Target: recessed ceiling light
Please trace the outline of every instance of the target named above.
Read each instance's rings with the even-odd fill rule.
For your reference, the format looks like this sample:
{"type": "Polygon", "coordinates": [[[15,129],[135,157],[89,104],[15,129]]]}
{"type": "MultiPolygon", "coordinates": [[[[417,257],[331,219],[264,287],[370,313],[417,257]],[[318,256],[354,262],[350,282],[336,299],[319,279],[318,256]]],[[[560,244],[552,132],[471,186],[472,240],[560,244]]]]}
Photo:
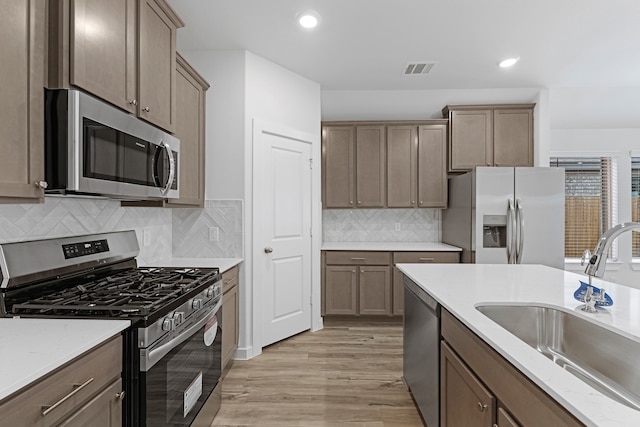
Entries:
{"type": "Polygon", "coordinates": [[[502,68],[506,68],[510,67],[514,65],[518,62],[520,58],[518,57],[516,58],[510,58],[502,60],[498,65],[502,68]]]}
{"type": "Polygon", "coordinates": [[[310,29],[314,28],[318,25],[319,21],[319,15],[317,12],[309,10],[311,11],[305,11],[298,14],[297,18],[299,25],[306,29],[310,29]]]}

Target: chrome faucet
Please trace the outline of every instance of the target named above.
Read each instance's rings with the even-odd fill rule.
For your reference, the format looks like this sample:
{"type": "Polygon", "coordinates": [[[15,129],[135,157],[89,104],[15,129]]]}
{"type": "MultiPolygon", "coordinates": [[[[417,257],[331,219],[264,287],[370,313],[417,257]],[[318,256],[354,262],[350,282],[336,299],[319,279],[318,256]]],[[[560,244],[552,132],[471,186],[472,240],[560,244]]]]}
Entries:
{"type": "Polygon", "coordinates": [[[626,223],[619,224],[606,231],[600,238],[588,262],[585,272],[589,277],[589,281],[591,284],[591,277],[594,276],[602,278],[605,272],[607,257],[607,253],[614,239],[622,233],[636,229],[640,229],[640,222],[624,222],[626,223]]]}

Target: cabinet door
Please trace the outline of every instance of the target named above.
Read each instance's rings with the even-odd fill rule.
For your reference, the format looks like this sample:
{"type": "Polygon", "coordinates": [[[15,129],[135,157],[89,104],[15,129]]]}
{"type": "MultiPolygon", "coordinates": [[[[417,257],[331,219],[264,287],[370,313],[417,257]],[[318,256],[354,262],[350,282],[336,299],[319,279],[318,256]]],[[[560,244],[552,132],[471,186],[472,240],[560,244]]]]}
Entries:
{"type": "Polygon", "coordinates": [[[330,315],[353,315],[357,314],[357,275],[358,267],[354,266],[325,266],[324,294],[325,314],[330,315]]]}
{"type": "Polygon", "coordinates": [[[122,379],[118,380],[105,389],[78,410],[66,420],[60,424],[60,427],[84,427],[88,426],[95,427],[118,427],[122,426],[122,402],[124,395],[122,384],[122,379]]]}
{"type": "Polygon", "coordinates": [[[387,207],[416,207],[417,189],[417,126],[387,126],[387,174],[388,178],[387,189],[387,207]]]}
{"type": "Polygon", "coordinates": [[[404,294],[403,273],[397,268],[393,266],[393,286],[392,290],[393,294],[392,310],[392,314],[397,316],[404,315],[404,294]]]}
{"type": "Polygon", "coordinates": [[[239,309],[238,286],[235,286],[223,295],[222,322],[222,365],[223,371],[227,364],[232,358],[238,346],[239,330],[239,309]]]}
{"type": "Polygon", "coordinates": [[[493,149],[492,110],[468,110],[454,111],[450,112],[449,116],[451,133],[449,147],[449,171],[466,171],[471,170],[476,166],[493,166],[493,149]]]}
{"type": "Polygon", "coordinates": [[[497,413],[497,424],[496,422],[497,427],[521,427],[509,414],[504,408],[498,406],[497,413]]]}
{"type": "Polygon", "coordinates": [[[494,114],[494,166],[533,166],[533,109],[495,109],[494,114]]]}
{"type": "Polygon", "coordinates": [[[364,315],[391,315],[391,267],[385,266],[360,266],[359,287],[359,314],[364,315]]]}
{"type": "Polygon", "coordinates": [[[418,207],[433,208],[447,208],[447,181],[446,158],[447,133],[445,125],[425,125],[418,128],[418,207]]]}
{"type": "Polygon", "coordinates": [[[495,419],[495,398],[484,386],[480,381],[448,346],[443,340],[441,346],[441,423],[442,427],[473,426],[484,426],[491,427],[495,419]]]}
{"type": "Polygon", "coordinates": [[[69,75],[70,84],[80,87],[93,94],[108,101],[121,108],[134,112],[136,111],[135,62],[136,35],[135,16],[135,2],[128,0],[71,0],[70,5],[69,75]]]}
{"type": "Polygon", "coordinates": [[[386,159],[385,126],[360,126],[356,128],[356,198],[358,207],[385,207],[386,185],[386,159]]]}
{"type": "Polygon", "coordinates": [[[44,0],[13,0],[2,2],[0,17],[0,58],[0,76],[2,76],[2,96],[0,96],[0,127],[2,134],[0,141],[0,150],[4,153],[0,157],[0,198],[15,198],[15,202],[37,200],[44,197],[43,189],[34,184],[44,180],[44,110],[44,98],[46,6],[44,0]]]}
{"type": "Polygon", "coordinates": [[[175,102],[176,66],[176,39],[177,27],[155,0],[139,0],[139,37],[138,60],[139,107],[138,116],[170,132],[174,132],[176,119],[175,102]]]}
{"type": "Polygon", "coordinates": [[[350,208],[356,206],[354,202],[355,196],[355,126],[327,126],[322,129],[323,193],[323,208],[350,208]]]}
{"type": "Polygon", "coordinates": [[[170,204],[187,205],[197,207],[204,207],[205,143],[205,98],[208,85],[182,57],[178,56],[176,82],[176,104],[177,108],[176,129],[175,135],[180,139],[180,163],[178,168],[180,191],[180,199],[170,199],[170,204]]]}

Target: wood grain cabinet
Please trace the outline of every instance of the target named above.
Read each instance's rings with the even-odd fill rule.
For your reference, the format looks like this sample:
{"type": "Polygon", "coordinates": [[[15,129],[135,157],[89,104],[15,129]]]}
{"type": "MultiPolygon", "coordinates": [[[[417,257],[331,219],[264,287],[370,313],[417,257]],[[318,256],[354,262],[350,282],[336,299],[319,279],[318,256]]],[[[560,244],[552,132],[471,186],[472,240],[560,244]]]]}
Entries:
{"type": "Polygon", "coordinates": [[[384,207],[386,194],[386,151],[384,126],[370,126],[339,125],[335,126],[324,126],[322,130],[322,142],[323,208],[360,208],[384,207]]]}
{"type": "Polygon", "coordinates": [[[447,201],[446,159],[447,137],[447,120],[430,120],[421,122],[326,122],[322,128],[322,186],[323,208],[377,208],[446,207],[447,201]]]}
{"type": "Polygon", "coordinates": [[[459,426],[463,425],[508,427],[521,425],[542,426],[582,426],[583,424],[487,344],[447,311],[443,309],[441,316],[441,402],[441,426],[459,426]]]}
{"type": "Polygon", "coordinates": [[[439,123],[418,125],[411,124],[387,126],[387,174],[388,178],[387,207],[409,208],[413,207],[428,208],[447,208],[447,177],[446,162],[447,132],[446,120],[439,123]]]}
{"type": "Polygon", "coordinates": [[[222,328],[222,368],[225,374],[228,369],[228,365],[238,347],[239,337],[239,296],[238,292],[239,276],[239,267],[236,266],[222,274],[222,287],[223,295],[222,318],[221,322],[222,328]]]}
{"type": "Polygon", "coordinates": [[[114,427],[122,425],[122,407],[124,396],[121,377],[122,367],[122,338],[118,336],[98,346],[68,363],[49,375],[18,392],[0,403],[0,414],[2,414],[2,424],[9,426],[53,426],[78,427],[92,425],[114,427]]]}
{"type": "Polygon", "coordinates": [[[498,105],[448,105],[443,110],[443,116],[449,119],[449,150],[448,172],[466,172],[477,166],[533,166],[534,162],[533,131],[533,113],[535,104],[500,104],[498,105]]]}
{"type": "Polygon", "coordinates": [[[2,76],[2,96],[0,96],[0,128],[2,132],[0,139],[0,147],[4,155],[0,156],[0,203],[12,203],[35,202],[43,200],[44,168],[44,92],[46,64],[45,60],[46,34],[46,4],[44,0],[14,0],[3,2],[0,17],[0,58],[0,76],[2,76]]]}
{"type": "Polygon", "coordinates": [[[391,254],[387,252],[353,251],[324,251],[323,256],[323,268],[324,272],[322,281],[323,315],[392,315],[392,308],[391,254]]]}
{"type": "Polygon", "coordinates": [[[49,87],[54,88],[78,87],[170,132],[176,131],[176,41],[177,29],[185,25],[164,0],[52,0],[49,5],[49,87]]]}
{"type": "Polygon", "coordinates": [[[460,252],[456,251],[403,251],[393,253],[393,283],[392,287],[393,299],[393,305],[392,309],[393,315],[400,316],[404,314],[404,292],[403,273],[394,265],[402,263],[460,263],[460,252]]]}

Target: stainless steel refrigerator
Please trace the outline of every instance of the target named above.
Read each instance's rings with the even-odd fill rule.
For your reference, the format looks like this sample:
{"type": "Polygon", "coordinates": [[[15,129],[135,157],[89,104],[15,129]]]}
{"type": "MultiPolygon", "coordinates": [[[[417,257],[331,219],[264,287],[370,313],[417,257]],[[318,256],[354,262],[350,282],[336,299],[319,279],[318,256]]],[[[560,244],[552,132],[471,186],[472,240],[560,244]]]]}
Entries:
{"type": "Polygon", "coordinates": [[[564,169],[543,167],[478,167],[472,172],[449,178],[449,207],[442,211],[442,242],[463,248],[462,262],[489,264],[540,264],[564,269],[564,169]]]}

